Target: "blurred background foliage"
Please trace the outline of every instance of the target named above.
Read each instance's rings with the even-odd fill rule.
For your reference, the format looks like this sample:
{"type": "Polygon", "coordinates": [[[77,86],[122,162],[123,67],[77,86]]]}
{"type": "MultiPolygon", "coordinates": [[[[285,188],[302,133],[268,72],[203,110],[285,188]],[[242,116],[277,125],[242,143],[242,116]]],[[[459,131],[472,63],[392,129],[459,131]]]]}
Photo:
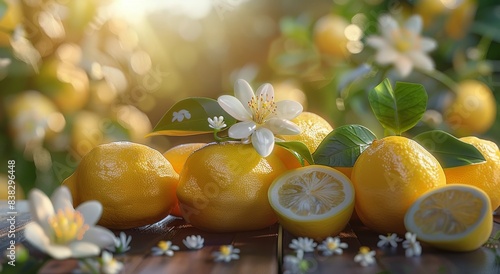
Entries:
{"type": "MultiPolygon", "coordinates": [[[[89,0],[1,0],[0,8],[0,163],[0,181],[6,184],[7,160],[15,160],[16,182],[26,191],[36,186],[49,193],[73,172],[83,155],[99,144],[119,140],[126,140],[146,144],[162,152],[179,143],[195,141],[211,141],[210,136],[184,137],[144,137],[175,102],[190,96],[218,97],[223,94],[232,94],[234,81],[242,77],[255,87],[265,82],[273,83],[277,100],[288,98],[301,102],[307,110],[321,115],[335,127],[352,123],[366,125],[380,137],[385,134],[372,113],[367,100],[367,92],[382,80],[381,69],[373,64],[374,50],[366,46],[365,37],[380,32],[376,19],[387,12],[400,21],[414,14],[420,14],[424,22],[423,36],[435,39],[439,45],[431,54],[438,73],[413,72],[403,79],[390,71],[386,74],[390,79],[424,84],[429,95],[428,111],[420,124],[407,134],[412,135],[424,130],[438,128],[459,136],[472,134],[500,143],[500,126],[498,122],[470,130],[455,125],[445,117],[446,108],[457,92],[454,88],[464,80],[471,79],[481,82],[494,94],[492,107],[487,111],[497,117],[500,83],[500,6],[496,0],[357,0],[272,1],[258,0],[171,0],[167,1],[89,0]]],[[[483,113],[469,115],[474,123],[480,123],[483,113]]]]}

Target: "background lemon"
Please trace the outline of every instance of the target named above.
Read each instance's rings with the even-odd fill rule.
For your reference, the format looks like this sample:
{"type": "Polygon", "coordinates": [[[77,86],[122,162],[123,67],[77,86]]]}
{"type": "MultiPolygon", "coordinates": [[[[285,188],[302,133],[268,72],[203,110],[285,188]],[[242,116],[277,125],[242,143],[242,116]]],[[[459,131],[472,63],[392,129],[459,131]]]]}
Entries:
{"type": "Polygon", "coordinates": [[[350,219],[354,208],[354,189],[350,180],[340,172],[330,167],[319,165],[312,165],[295,169],[285,173],[278,177],[271,185],[268,192],[269,201],[278,216],[279,221],[286,230],[297,236],[304,236],[316,239],[322,239],[329,236],[338,234],[346,225],[350,219]]]}
{"type": "Polygon", "coordinates": [[[75,207],[86,200],[97,200],[103,205],[103,214],[98,224],[113,229],[126,229],[154,223],[164,218],[171,212],[176,203],[175,190],[179,176],[168,161],[160,152],[144,145],[127,142],[115,142],[97,146],[84,156],[74,173],[63,182],[71,191],[75,207]]]}
{"type": "Polygon", "coordinates": [[[455,183],[472,185],[478,187],[487,193],[491,201],[492,210],[494,210],[500,206],[500,152],[498,146],[493,142],[472,136],[459,138],[462,141],[471,144],[481,152],[486,160],[486,162],[484,163],[475,164],[444,169],[446,177],[447,184],[453,184],[455,183]]]}
{"type": "MultiPolygon", "coordinates": [[[[186,144],[181,144],[173,147],[169,149],[163,154],[166,159],[171,163],[176,173],[180,174],[189,155],[206,144],[207,143],[184,143],[186,144]]],[[[179,206],[176,198],[176,206],[172,210],[170,214],[179,217],[183,217],[179,206]]]]}
{"type": "Polygon", "coordinates": [[[456,135],[465,136],[463,135],[480,134],[486,132],[494,123],[496,116],[497,108],[495,99],[492,92],[488,86],[476,80],[467,80],[459,83],[455,96],[449,103],[445,104],[444,111],[445,120],[456,133],[456,135]]]}
{"type": "Polygon", "coordinates": [[[257,153],[251,144],[231,143],[214,143],[203,147],[189,156],[180,175],[179,184],[177,188],[177,195],[183,217],[194,226],[201,229],[218,232],[228,232],[252,230],[264,228],[271,225],[277,221],[276,216],[269,203],[267,193],[269,186],[275,178],[284,172],[286,168],[281,161],[274,153],[264,158],[257,153]]]}
{"type": "Polygon", "coordinates": [[[482,246],[488,239],[491,234],[493,226],[492,213],[489,199],[487,194],[479,188],[467,185],[455,184],[453,185],[447,185],[433,189],[427,192],[415,201],[411,206],[405,216],[405,225],[408,230],[415,233],[419,239],[441,249],[456,251],[472,251],[482,246]]]}
{"type": "Polygon", "coordinates": [[[312,154],[315,151],[319,145],[323,140],[333,129],[332,125],[326,120],[320,116],[314,113],[310,112],[303,112],[291,121],[298,125],[301,130],[301,133],[296,135],[282,135],[278,137],[287,141],[300,141],[304,143],[312,154]]]}
{"type": "Polygon", "coordinates": [[[404,218],[406,211],[419,196],[431,189],[446,184],[445,175],[438,161],[431,154],[415,141],[401,136],[390,136],[379,140],[375,140],[358,158],[354,165],[351,178],[356,192],[355,207],[356,212],[362,222],[368,227],[380,233],[405,233],[404,218]]]}
{"type": "Polygon", "coordinates": [[[349,57],[350,53],[347,49],[347,44],[349,41],[344,33],[345,29],[349,25],[348,21],[341,17],[333,14],[329,14],[320,18],[315,24],[313,33],[315,45],[316,45],[320,52],[333,56],[337,58],[344,58],[349,57]]]}

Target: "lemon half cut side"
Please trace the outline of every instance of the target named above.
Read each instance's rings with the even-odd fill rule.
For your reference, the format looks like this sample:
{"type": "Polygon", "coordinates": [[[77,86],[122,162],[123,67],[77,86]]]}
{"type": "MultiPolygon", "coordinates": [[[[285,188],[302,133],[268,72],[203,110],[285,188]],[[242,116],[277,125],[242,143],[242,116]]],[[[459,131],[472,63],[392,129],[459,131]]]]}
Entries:
{"type": "Polygon", "coordinates": [[[482,246],[488,239],[491,234],[493,226],[492,211],[488,195],[482,190],[474,186],[458,184],[453,184],[436,188],[427,192],[415,201],[408,210],[405,216],[405,226],[408,231],[414,232],[421,241],[426,242],[438,248],[453,251],[472,251],[482,246]]]}
{"type": "Polygon", "coordinates": [[[353,212],[354,206],[354,189],[352,184],[348,177],[331,167],[318,165],[310,165],[289,171],[276,178],[269,188],[268,194],[269,202],[276,213],[279,221],[284,228],[296,236],[304,236],[319,239],[338,234],[347,224],[353,212]]]}

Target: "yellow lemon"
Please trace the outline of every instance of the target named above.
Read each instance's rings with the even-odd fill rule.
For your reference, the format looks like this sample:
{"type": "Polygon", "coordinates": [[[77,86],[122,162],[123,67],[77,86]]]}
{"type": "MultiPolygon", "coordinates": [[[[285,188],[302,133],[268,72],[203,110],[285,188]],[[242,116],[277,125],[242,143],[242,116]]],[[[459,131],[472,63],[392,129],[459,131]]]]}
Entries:
{"type": "Polygon", "coordinates": [[[294,122],[301,130],[301,133],[296,135],[282,135],[278,137],[287,141],[299,141],[304,143],[312,154],[315,151],[319,145],[323,140],[333,129],[332,125],[326,120],[322,117],[314,113],[310,112],[303,112],[295,118],[290,121],[294,122]]]}
{"type": "Polygon", "coordinates": [[[399,136],[390,136],[375,141],[359,156],[354,165],[351,178],[356,192],[355,210],[361,221],[369,228],[383,234],[394,232],[400,234],[405,234],[404,217],[406,211],[414,201],[424,193],[429,190],[446,184],[445,175],[441,166],[434,156],[413,140],[399,136]]]}
{"type": "Polygon", "coordinates": [[[144,145],[127,142],[115,142],[97,146],[84,156],[74,173],[63,182],[71,191],[74,205],[76,206],[88,200],[97,200],[103,205],[103,214],[98,224],[113,229],[125,229],[142,226],[154,223],[166,217],[176,204],[175,191],[179,176],[165,157],[159,151],[144,145]]]}
{"type": "MultiPolygon", "coordinates": [[[[163,154],[166,159],[171,163],[175,171],[180,174],[188,157],[196,150],[206,145],[206,143],[187,143],[185,144],[181,144],[173,147],[169,149],[163,154]]],[[[177,200],[176,205],[170,214],[174,216],[181,217],[182,215],[179,205],[177,200]]]]}
{"type": "Polygon", "coordinates": [[[313,32],[314,40],[315,44],[320,52],[330,55],[337,58],[346,58],[350,56],[350,53],[347,49],[347,45],[349,41],[345,34],[345,30],[349,23],[343,18],[336,15],[330,14],[322,17],[316,22],[314,28],[313,32]]]}
{"type": "Polygon", "coordinates": [[[454,98],[449,103],[444,106],[444,116],[445,120],[456,133],[456,134],[461,136],[473,134],[480,134],[485,132],[490,129],[496,119],[497,107],[494,95],[489,87],[482,83],[475,80],[465,80],[467,81],[460,82],[454,98]]]}
{"type": "Polygon", "coordinates": [[[491,234],[493,225],[492,212],[488,195],[479,188],[467,185],[455,184],[453,185],[447,185],[430,190],[416,200],[408,210],[405,216],[405,225],[408,231],[415,233],[420,240],[442,249],[454,251],[472,251],[482,246],[488,239],[491,234]]]}
{"type": "Polygon", "coordinates": [[[459,138],[462,141],[471,144],[478,149],[486,160],[484,163],[475,164],[443,169],[446,176],[447,184],[453,184],[455,183],[473,185],[481,189],[487,193],[491,202],[492,209],[495,210],[500,206],[500,152],[498,146],[493,142],[472,136],[459,138]]]}
{"type": "Polygon", "coordinates": [[[286,167],[274,153],[264,158],[258,154],[251,144],[245,144],[229,142],[209,144],[197,150],[189,156],[180,175],[179,184],[177,188],[177,195],[182,214],[186,221],[201,229],[217,232],[230,232],[260,229],[270,226],[277,221],[276,215],[272,209],[267,198],[267,191],[273,180],[286,171],[286,167]]]}
{"type": "Polygon", "coordinates": [[[338,234],[346,225],[350,219],[353,212],[355,195],[353,186],[350,180],[340,172],[331,167],[319,165],[310,165],[310,166],[298,168],[287,172],[278,177],[271,185],[268,192],[269,202],[275,211],[282,226],[291,233],[297,236],[304,236],[319,239],[338,234]]]}

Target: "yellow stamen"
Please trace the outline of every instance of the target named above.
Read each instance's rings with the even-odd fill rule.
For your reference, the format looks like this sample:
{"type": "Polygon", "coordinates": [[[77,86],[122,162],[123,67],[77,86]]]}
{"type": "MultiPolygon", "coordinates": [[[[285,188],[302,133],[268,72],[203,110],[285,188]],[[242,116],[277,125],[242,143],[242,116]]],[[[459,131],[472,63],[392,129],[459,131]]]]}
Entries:
{"type": "Polygon", "coordinates": [[[59,209],[57,213],[48,219],[48,222],[53,231],[54,235],[54,241],[59,244],[65,244],[72,241],[77,240],[81,240],[86,231],[90,228],[88,225],[84,223],[84,219],[81,213],[73,210],[69,208],[64,209],[66,210],[59,209]]]}
{"type": "Polygon", "coordinates": [[[222,246],[220,248],[220,253],[225,256],[229,256],[231,254],[231,250],[232,250],[230,246],[226,245],[222,246]]]}
{"type": "Polygon", "coordinates": [[[274,97],[270,97],[267,93],[264,98],[264,95],[254,96],[248,104],[249,107],[252,112],[253,116],[253,121],[259,124],[261,124],[265,122],[270,115],[275,115],[277,110],[277,106],[274,101],[274,97]]]}
{"type": "Polygon", "coordinates": [[[161,241],[158,243],[158,247],[163,250],[164,250],[164,251],[169,249],[170,247],[170,246],[169,242],[165,241],[161,241]]]}
{"type": "Polygon", "coordinates": [[[337,248],[338,248],[338,247],[337,243],[332,241],[333,242],[329,242],[327,243],[327,247],[329,250],[333,250],[337,248]]]}
{"type": "Polygon", "coordinates": [[[365,255],[369,253],[370,252],[370,248],[366,246],[362,246],[361,248],[360,246],[359,253],[365,255]]]}
{"type": "Polygon", "coordinates": [[[393,33],[394,43],[395,46],[398,51],[402,52],[406,52],[419,46],[419,37],[410,31],[406,29],[401,29],[400,31],[393,33]]]}

